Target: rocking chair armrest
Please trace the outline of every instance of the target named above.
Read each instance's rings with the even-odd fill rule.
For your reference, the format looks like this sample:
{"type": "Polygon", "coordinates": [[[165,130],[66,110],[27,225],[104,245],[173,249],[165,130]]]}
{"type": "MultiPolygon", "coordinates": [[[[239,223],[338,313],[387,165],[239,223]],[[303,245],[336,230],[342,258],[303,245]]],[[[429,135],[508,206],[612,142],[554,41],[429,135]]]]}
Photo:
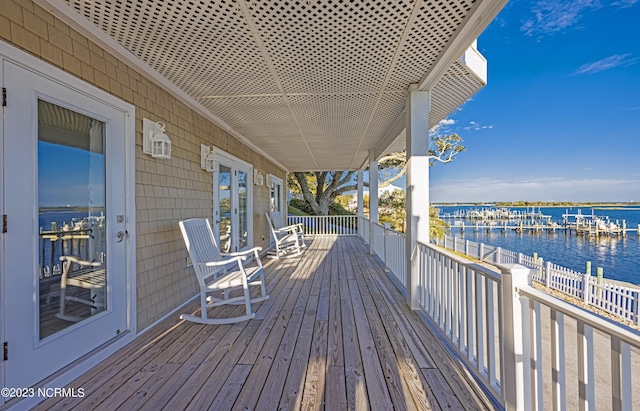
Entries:
{"type": "Polygon", "coordinates": [[[302,231],[303,227],[303,223],[296,223],[283,227],[286,228],[292,228],[299,227],[302,231]]]}
{"type": "Polygon", "coordinates": [[[233,257],[225,260],[219,261],[214,261],[203,263],[197,263],[195,264],[200,264],[206,266],[206,267],[225,266],[233,262],[238,261],[238,262],[246,260],[246,256],[235,256],[233,257]]]}
{"type": "Polygon", "coordinates": [[[63,262],[67,261],[78,264],[80,266],[97,267],[102,265],[102,263],[100,262],[94,262],[86,260],[81,259],[77,257],[69,255],[65,255],[67,256],[62,256],[58,259],[63,262]]]}
{"type": "Polygon", "coordinates": [[[231,257],[238,256],[247,256],[248,254],[255,253],[257,254],[258,252],[262,251],[262,247],[255,247],[248,250],[230,253],[221,253],[221,255],[226,257],[227,256],[231,257]]]}
{"type": "Polygon", "coordinates": [[[295,224],[279,228],[273,228],[276,233],[286,232],[290,232],[303,231],[303,227],[302,223],[297,223],[299,224],[295,224]]]}

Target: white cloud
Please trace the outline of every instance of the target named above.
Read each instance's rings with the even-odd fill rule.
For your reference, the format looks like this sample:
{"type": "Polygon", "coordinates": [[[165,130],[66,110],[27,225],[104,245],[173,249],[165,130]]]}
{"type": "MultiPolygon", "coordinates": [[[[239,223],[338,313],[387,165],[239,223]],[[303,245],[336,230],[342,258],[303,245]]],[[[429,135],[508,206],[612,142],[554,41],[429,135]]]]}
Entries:
{"type": "Polygon", "coordinates": [[[582,65],[574,71],[573,75],[596,73],[618,67],[624,67],[636,64],[639,58],[632,58],[630,53],[625,54],[616,54],[594,62],[582,65]]]}
{"type": "Polygon", "coordinates": [[[579,21],[585,12],[597,9],[602,6],[599,0],[583,0],[561,1],[543,0],[535,3],[532,9],[533,16],[524,22],[520,29],[527,35],[531,36],[535,34],[541,35],[554,33],[576,25],[579,21]]]}
{"type": "Polygon", "coordinates": [[[491,129],[495,126],[491,125],[482,125],[474,121],[471,121],[468,126],[462,128],[466,131],[477,131],[487,129],[491,129]]]}
{"type": "Polygon", "coordinates": [[[513,179],[512,180],[483,178],[479,179],[451,180],[443,181],[430,185],[431,198],[432,202],[467,202],[516,201],[520,200],[527,201],[626,201],[638,199],[628,197],[634,193],[640,192],[640,179],[575,179],[560,177],[549,178],[513,179]]]}
{"type": "Polygon", "coordinates": [[[625,8],[633,6],[638,0],[620,0],[612,3],[613,6],[617,6],[621,8],[625,8]]]}
{"type": "MultiPolygon", "coordinates": [[[[566,0],[562,1],[552,0],[538,0],[532,7],[531,12],[532,16],[522,22],[521,30],[528,36],[553,34],[571,27],[580,28],[579,22],[586,13],[600,9],[604,6],[600,0],[566,0]]],[[[636,4],[639,0],[615,0],[610,3],[610,6],[618,8],[629,8],[636,4]]]]}
{"type": "Polygon", "coordinates": [[[453,125],[457,122],[455,120],[448,118],[447,118],[440,120],[435,126],[431,128],[430,132],[434,135],[438,135],[441,129],[446,130],[448,130],[450,125],[451,126],[453,125]]]}

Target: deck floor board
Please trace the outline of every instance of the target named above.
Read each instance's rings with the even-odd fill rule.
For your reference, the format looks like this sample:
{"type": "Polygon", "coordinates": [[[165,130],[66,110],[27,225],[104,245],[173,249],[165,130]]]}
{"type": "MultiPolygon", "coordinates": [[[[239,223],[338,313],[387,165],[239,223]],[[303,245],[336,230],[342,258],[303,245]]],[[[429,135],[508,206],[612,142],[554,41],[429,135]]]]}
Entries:
{"type": "MultiPolygon", "coordinates": [[[[271,298],[254,306],[257,316],[252,320],[230,325],[202,325],[179,320],[179,314],[162,321],[130,344],[70,384],[65,388],[84,388],[85,398],[51,398],[40,404],[38,410],[61,409],[240,409],[325,410],[344,409],[487,409],[486,401],[473,390],[417,314],[408,308],[404,297],[376,259],[368,253],[367,246],[358,237],[317,237],[307,240],[310,246],[301,257],[279,260],[265,260],[265,273],[271,298]]],[[[224,307],[211,310],[210,316],[233,315],[240,307],[224,307]]],[[[200,313],[198,299],[184,306],[184,312],[200,313]]]]}

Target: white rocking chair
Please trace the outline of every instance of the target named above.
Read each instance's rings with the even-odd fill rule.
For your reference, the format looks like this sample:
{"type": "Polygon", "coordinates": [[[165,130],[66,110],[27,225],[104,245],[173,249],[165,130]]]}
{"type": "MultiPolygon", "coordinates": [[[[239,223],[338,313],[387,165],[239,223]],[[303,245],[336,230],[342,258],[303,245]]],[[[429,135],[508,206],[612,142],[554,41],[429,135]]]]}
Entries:
{"type": "Polygon", "coordinates": [[[270,257],[275,258],[288,258],[301,255],[303,250],[306,246],[304,237],[303,226],[302,224],[296,224],[285,226],[281,223],[283,221],[278,211],[271,214],[265,213],[275,244],[275,252],[271,253],[270,257]]]}
{"type": "Polygon", "coordinates": [[[68,255],[59,257],[63,265],[62,274],[60,278],[60,305],[57,317],[64,320],[74,322],[78,322],[87,317],[69,315],[66,311],[66,307],[67,301],[72,301],[90,306],[92,313],[103,311],[105,308],[105,272],[104,268],[100,269],[103,263],[89,261],[80,259],[77,257],[68,255]],[[90,290],[90,295],[85,298],[76,297],[68,294],[67,290],[69,286],[90,290]]]}
{"type": "Polygon", "coordinates": [[[185,314],[181,315],[181,319],[204,324],[228,324],[248,320],[255,317],[251,307],[252,303],[263,301],[269,298],[266,292],[263,269],[259,254],[261,247],[255,247],[249,250],[241,252],[221,254],[217,245],[208,219],[195,218],[179,222],[180,228],[200,286],[201,316],[185,314]],[[246,315],[226,318],[208,318],[207,308],[231,304],[244,304],[246,308],[246,315]],[[249,284],[261,284],[261,296],[251,300],[249,288],[249,284]],[[243,295],[234,297],[229,297],[229,290],[242,287],[243,295]],[[245,267],[244,261],[252,255],[255,259],[255,264],[250,267],[245,267]],[[223,297],[216,297],[207,294],[222,291],[223,297]]]}

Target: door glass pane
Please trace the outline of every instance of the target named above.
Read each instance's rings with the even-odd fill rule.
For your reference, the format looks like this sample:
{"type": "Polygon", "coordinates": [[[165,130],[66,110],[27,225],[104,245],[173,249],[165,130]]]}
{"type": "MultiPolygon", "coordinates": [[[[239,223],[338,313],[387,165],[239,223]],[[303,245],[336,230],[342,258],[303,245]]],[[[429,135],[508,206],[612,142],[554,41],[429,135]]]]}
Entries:
{"type": "Polygon", "coordinates": [[[239,208],[238,212],[239,216],[239,241],[238,245],[239,249],[246,247],[248,243],[248,192],[247,179],[248,173],[242,171],[238,171],[238,196],[239,208]]]}
{"type": "Polygon", "coordinates": [[[105,193],[105,123],[45,101],[38,100],[38,200],[39,226],[37,235],[39,239],[38,262],[38,291],[39,335],[41,339],[106,310],[106,290],[105,193]]]}
{"type": "Polygon", "coordinates": [[[220,233],[219,237],[220,243],[220,248],[222,252],[231,252],[231,218],[232,214],[231,193],[231,168],[220,164],[219,173],[219,185],[218,189],[219,201],[219,221],[220,233]]]}
{"type": "Polygon", "coordinates": [[[272,182],[270,192],[270,212],[281,212],[281,187],[280,183],[276,182],[272,182]]]}

